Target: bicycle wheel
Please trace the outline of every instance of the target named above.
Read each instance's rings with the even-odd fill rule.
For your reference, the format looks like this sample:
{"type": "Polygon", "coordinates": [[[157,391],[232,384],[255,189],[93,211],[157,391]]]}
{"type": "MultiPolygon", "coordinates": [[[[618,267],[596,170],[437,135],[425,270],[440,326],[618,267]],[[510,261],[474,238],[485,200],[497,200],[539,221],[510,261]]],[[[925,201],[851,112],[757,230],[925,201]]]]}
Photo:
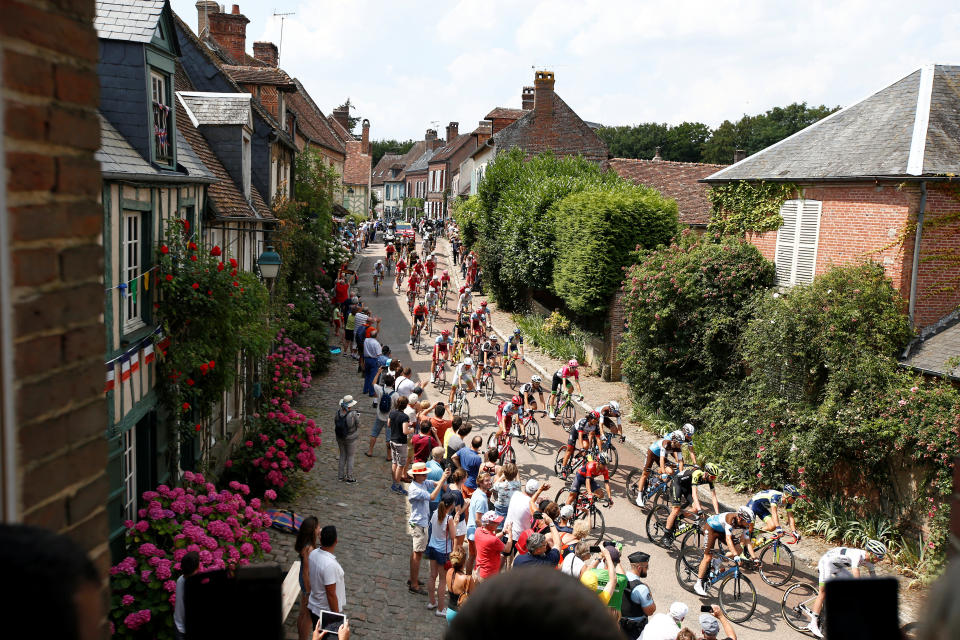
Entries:
{"type": "Polygon", "coordinates": [[[555,475],[560,476],[562,469],[562,463],[565,456],[567,450],[565,446],[561,446],[558,450],[555,459],[554,467],[554,471],[555,475]]]}
{"type": "Polygon", "coordinates": [[[422,340],[421,336],[422,332],[422,328],[416,332],[414,340],[413,348],[415,352],[419,352],[421,347],[422,340]]]}
{"type": "Polygon", "coordinates": [[[781,586],[787,583],[793,576],[795,569],[795,561],[793,553],[785,544],[778,541],[774,541],[763,549],[759,557],[762,563],[760,570],[761,578],[768,584],[772,586],[781,586]]]}
{"type": "Polygon", "coordinates": [[[608,444],[602,451],[606,458],[610,476],[614,476],[617,472],[619,463],[619,458],[617,448],[611,444],[608,444]]]}
{"type": "Polygon", "coordinates": [[[781,600],[781,615],[790,627],[801,632],[805,631],[810,619],[805,610],[811,607],[818,594],[817,590],[811,585],[806,583],[796,583],[785,591],[781,600]]]}
{"type": "Polygon", "coordinates": [[[627,498],[636,506],[636,500],[639,493],[640,481],[643,472],[639,469],[633,469],[627,476],[625,483],[625,493],[627,498]]]}
{"type": "Polygon", "coordinates": [[[540,437],[540,428],[536,419],[531,418],[525,426],[525,443],[530,450],[534,450],[538,445],[540,437]]]}
{"type": "Polygon", "coordinates": [[[465,423],[469,421],[470,415],[470,410],[469,403],[466,397],[463,397],[461,402],[459,415],[463,418],[463,422],[465,423]]]}
{"type": "Polygon", "coordinates": [[[591,536],[595,538],[598,545],[602,543],[605,533],[605,519],[603,513],[595,505],[588,515],[588,519],[591,529],[591,536]]]}
{"type": "Polygon", "coordinates": [[[508,366],[505,378],[507,383],[511,388],[511,389],[515,388],[518,382],[518,371],[516,363],[512,360],[508,366]]]}
{"type": "Polygon", "coordinates": [[[516,464],[516,456],[515,451],[512,445],[508,447],[508,448],[504,454],[501,458],[501,462],[505,463],[511,463],[516,464]]]}
{"type": "Polygon", "coordinates": [[[567,402],[567,403],[562,412],[560,420],[565,430],[569,432],[576,420],[576,410],[572,400],[567,402]]]}
{"type": "Polygon", "coordinates": [[[664,545],[661,541],[666,532],[666,521],[670,512],[665,505],[658,505],[658,507],[651,510],[646,519],[645,527],[648,539],[655,545],[668,549],[671,545],[664,545]]]}
{"type": "Polygon", "coordinates": [[[374,288],[375,296],[379,296],[379,283],[377,279],[374,279],[374,288]]]}
{"type": "Polygon", "coordinates": [[[446,385],[445,368],[439,368],[436,374],[435,383],[438,389],[441,394],[443,393],[446,385]]]}
{"type": "Polygon", "coordinates": [[[698,530],[691,530],[684,535],[680,544],[680,557],[685,559],[685,561],[692,561],[696,557],[696,563],[690,567],[696,570],[699,565],[700,559],[703,556],[701,538],[698,530]]]}
{"type": "Polygon", "coordinates": [[[433,315],[432,313],[428,315],[427,327],[427,331],[428,335],[432,335],[433,333],[433,315]]]}
{"type": "Polygon", "coordinates": [[[488,437],[487,444],[488,449],[494,448],[498,450],[502,447],[504,443],[502,439],[498,439],[496,432],[492,432],[488,437]]]}
{"type": "Polygon", "coordinates": [[[685,590],[692,593],[694,592],[694,586],[698,578],[698,570],[702,555],[699,550],[684,550],[677,558],[675,564],[675,572],[679,585],[685,590]],[[690,557],[685,557],[685,553],[691,554],[690,557]]]}
{"type": "Polygon", "coordinates": [[[494,398],[495,392],[493,375],[491,374],[485,377],[482,384],[481,391],[488,401],[492,401],[494,398]]]}
{"type": "Polygon", "coordinates": [[[561,507],[566,504],[570,494],[572,493],[569,487],[562,487],[558,492],[555,497],[554,502],[561,507]]]}
{"type": "Polygon", "coordinates": [[[735,623],[743,623],[753,615],[757,603],[756,590],[749,578],[741,574],[735,574],[727,577],[719,584],[719,606],[729,620],[735,623]]]}

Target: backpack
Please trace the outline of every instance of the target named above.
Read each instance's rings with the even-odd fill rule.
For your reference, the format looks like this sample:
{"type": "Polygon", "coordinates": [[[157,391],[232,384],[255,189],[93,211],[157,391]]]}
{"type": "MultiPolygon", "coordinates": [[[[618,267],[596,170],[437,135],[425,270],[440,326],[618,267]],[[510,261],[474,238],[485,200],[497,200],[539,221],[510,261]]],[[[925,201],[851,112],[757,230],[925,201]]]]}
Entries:
{"type": "Polygon", "coordinates": [[[347,417],[350,413],[344,414],[337,410],[334,421],[336,425],[334,429],[336,438],[345,438],[347,434],[347,417]]]}
{"type": "Polygon", "coordinates": [[[391,392],[382,394],[379,401],[378,410],[381,414],[387,414],[390,412],[392,404],[392,395],[396,392],[392,391],[391,392]]]}

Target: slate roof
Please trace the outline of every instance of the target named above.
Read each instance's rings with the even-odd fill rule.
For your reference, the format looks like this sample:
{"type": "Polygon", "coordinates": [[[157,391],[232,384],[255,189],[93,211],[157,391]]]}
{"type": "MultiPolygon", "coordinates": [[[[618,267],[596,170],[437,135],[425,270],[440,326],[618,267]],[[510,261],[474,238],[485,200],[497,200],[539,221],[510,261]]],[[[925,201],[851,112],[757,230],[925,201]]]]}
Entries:
{"type": "Polygon", "coordinates": [[[225,65],[223,67],[235,82],[242,84],[267,85],[276,86],[281,90],[292,91],[297,88],[288,74],[281,69],[271,66],[225,65]]]}
{"type": "Polygon", "coordinates": [[[299,80],[293,79],[297,91],[290,94],[287,98],[287,108],[295,114],[297,125],[300,129],[301,133],[315,143],[341,154],[345,154],[346,150],[344,144],[331,129],[326,117],[310,96],[299,80]]]}
{"type": "Polygon", "coordinates": [[[408,174],[421,171],[426,171],[429,163],[437,150],[431,149],[426,149],[420,157],[406,168],[405,173],[408,174]]]}
{"type": "Polygon", "coordinates": [[[784,180],[788,181],[888,177],[907,179],[960,173],[960,66],[928,65],[912,73],[863,100],[832,114],[785,139],[709,177],[707,181],[753,180],[784,180]]]}
{"type": "Polygon", "coordinates": [[[101,145],[94,157],[100,162],[103,175],[107,178],[116,178],[135,177],[141,179],[175,182],[214,182],[216,178],[209,168],[199,159],[184,137],[180,129],[181,124],[179,120],[176,138],[178,164],[184,171],[169,171],[156,168],[143,158],[126,140],[101,113],[99,115],[101,126],[101,145]]]}
{"type": "Polygon", "coordinates": [[[500,119],[503,118],[512,118],[515,120],[522,117],[530,111],[527,110],[502,107],[496,107],[491,112],[486,115],[484,119],[488,120],[496,118],[500,119]]]}
{"type": "Polygon", "coordinates": [[[153,39],[159,18],[165,5],[165,0],[143,0],[129,1],[97,0],[94,21],[94,26],[100,39],[122,40],[134,42],[149,43],[153,39]]]}
{"type": "Polygon", "coordinates": [[[472,133],[467,133],[459,135],[446,145],[437,150],[430,162],[438,162],[447,160],[467,143],[474,139],[472,133]]]}
{"type": "Polygon", "coordinates": [[[939,375],[960,379],[960,365],[951,367],[949,361],[960,357],[960,323],[955,318],[952,324],[947,324],[944,329],[927,338],[913,348],[909,357],[903,361],[903,365],[939,375]]]}
{"type": "Polygon", "coordinates": [[[228,93],[184,92],[178,91],[177,96],[186,108],[185,114],[189,117],[194,126],[211,125],[249,125],[251,115],[251,93],[228,93]]]}
{"type": "Polygon", "coordinates": [[[401,158],[398,163],[403,166],[401,171],[394,179],[388,179],[388,181],[403,181],[406,172],[413,163],[423,155],[424,151],[427,147],[426,141],[421,140],[414,143],[414,144],[401,158]]]}
{"type": "Polygon", "coordinates": [[[655,189],[664,196],[676,200],[678,205],[680,222],[685,225],[698,226],[706,225],[709,221],[712,206],[707,196],[709,186],[698,181],[722,169],[727,165],[677,162],[672,161],[614,158],[609,161],[611,169],[626,180],[655,189]]]}
{"type": "Polygon", "coordinates": [[[390,179],[393,170],[393,166],[399,163],[403,156],[399,154],[386,153],[372,170],[371,178],[373,185],[382,185],[386,179],[390,179]]]}

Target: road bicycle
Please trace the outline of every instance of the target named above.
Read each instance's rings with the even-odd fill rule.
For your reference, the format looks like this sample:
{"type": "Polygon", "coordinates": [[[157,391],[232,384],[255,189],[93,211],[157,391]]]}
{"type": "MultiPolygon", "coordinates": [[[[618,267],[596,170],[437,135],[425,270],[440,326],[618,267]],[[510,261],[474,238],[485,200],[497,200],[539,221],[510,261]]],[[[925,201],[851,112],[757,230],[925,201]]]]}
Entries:
{"type": "MultiPolygon", "coordinates": [[[[451,408],[454,414],[460,416],[463,420],[464,423],[468,421],[470,416],[470,412],[469,403],[464,389],[464,385],[462,382],[456,389],[453,404],[451,408]]],[[[474,389],[474,397],[477,397],[477,391],[474,389]]]]}
{"type": "Polygon", "coordinates": [[[415,352],[419,352],[422,345],[422,341],[423,323],[416,323],[415,332],[413,338],[413,343],[412,347],[415,352]]]}
{"type": "Polygon", "coordinates": [[[512,389],[516,387],[519,381],[518,374],[518,368],[517,361],[521,358],[518,352],[512,352],[507,357],[509,361],[504,372],[502,377],[510,387],[512,389]]]}
{"type": "Polygon", "coordinates": [[[678,522],[673,534],[668,534],[666,527],[666,522],[671,509],[665,503],[658,503],[647,516],[645,528],[649,540],[656,545],[666,549],[671,549],[675,541],[682,540],[688,535],[692,535],[696,540],[698,547],[702,542],[702,528],[707,516],[702,512],[697,512],[693,519],[686,518],[678,522]]]}
{"type": "Polygon", "coordinates": [[[391,254],[387,256],[385,262],[387,275],[393,275],[394,261],[391,254]]]}
{"type": "MultiPolygon", "coordinates": [[[[584,520],[590,525],[590,537],[595,540],[598,545],[602,543],[605,533],[605,521],[603,513],[598,509],[596,497],[582,489],[576,499],[573,521],[584,520]]],[[[568,487],[564,487],[558,493],[555,499],[556,505],[565,505],[572,490],[568,487]]],[[[604,497],[603,504],[608,509],[611,505],[609,499],[604,497]]]]}
{"type": "Polygon", "coordinates": [[[443,358],[438,358],[436,365],[433,370],[434,384],[442,394],[446,385],[445,362],[447,361],[443,358]]]}
{"type": "Polygon", "coordinates": [[[480,391],[489,402],[493,401],[495,394],[495,383],[491,365],[483,365],[478,378],[478,387],[480,391]]]}
{"type": "Polygon", "coordinates": [[[576,420],[576,412],[575,401],[583,401],[583,395],[575,395],[564,391],[557,396],[555,407],[554,415],[565,431],[569,433],[576,420]]]}
{"type": "Polygon", "coordinates": [[[446,312],[448,305],[448,284],[444,281],[441,285],[441,290],[440,295],[441,301],[441,308],[446,312]]]}
{"type": "Polygon", "coordinates": [[[795,559],[792,550],[788,548],[787,544],[797,544],[797,538],[791,534],[784,532],[764,535],[762,539],[754,539],[754,549],[761,561],[760,576],[767,584],[777,587],[784,585],[792,578],[795,572],[795,559]],[[785,535],[793,538],[792,542],[783,539],[785,535]]]}
{"type": "Polygon", "coordinates": [[[433,330],[434,326],[434,322],[437,316],[437,308],[435,303],[434,305],[430,307],[428,311],[427,324],[427,334],[432,336],[434,332],[433,330]]]}
{"type": "MultiPolygon", "coordinates": [[[[743,623],[753,615],[757,604],[756,589],[741,567],[742,558],[733,559],[727,558],[721,550],[709,550],[711,558],[709,572],[702,584],[708,594],[715,585],[719,598],[719,606],[728,619],[735,623],[743,623]]],[[[698,578],[699,565],[704,554],[699,548],[695,549],[683,549],[676,561],[675,568],[677,579],[682,588],[690,592],[694,592],[694,586],[698,578]]],[[[746,561],[750,564],[756,564],[751,561],[746,561]]]]}
{"type": "MultiPolygon", "coordinates": [[[[651,479],[643,493],[644,499],[644,506],[639,508],[643,511],[655,510],[658,504],[667,504],[667,498],[668,480],[671,474],[657,474],[651,471],[651,479]]],[[[642,469],[633,469],[627,476],[625,488],[627,496],[632,504],[636,505],[636,500],[639,493],[642,469]]]]}
{"type": "Polygon", "coordinates": [[[412,315],[415,304],[416,298],[415,291],[411,290],[407,292],[407,296],[408,312],[412,315]]]}
{"type": "Polygon", "coordinates": [[[617,473],[619,466],[619,455],[617,450],[613,443],[613,434],[609,432],[603,436],[600,452],[603,453],[606,459],[609,472],[611,476],[615,475],[617,473]]]}
{"type": "MultiPolygon", "coordinates": [[[[810,631],[806,628],[809,623],[813,605],[819,594],[818,588],[808,583],[796,583],[787,588],[781,599],[781,615],[790,627],[798,631],[812,635],[810,631]]],[[[825,629],[827,608],[823,606],[819,615],[818,623],[821,630],[825,629]]]]}
{"type": "MultiPolygon", "coordinates": [[[[488,448],[495,448],[498,452],[500,464],[512,463],[516,465],[516,454],[512,444],[512,440],[515,435],[511,429],[502,434],[498,437],[494,431],[488,438],[487,444],[488,448]]],[[[523,435],[517,436],[519,442],[523,443],[523,435]]]]}
{"type": "Polygon", "coordinates": [[[380,280],[384,277],[381,275],[373,275],[373,286],[376,297],[379,295],[380,284],[380,280]]]}
{"type": "MultiPolygon", "coordinates": [[[[576,448],[571,456],[568,464],[569,468],[575,470],[581,468],[579,467],[591,460],[595,460],[600,452],[600,449],[594,443],[586,448],[576,448]]],[[[557,476],[563,477],[563,462],[567,449],[566,445],[561,445],[555,457],[554,470],[557,476]]]]}
{"type": "MultiPolygon", "coordinates": [[[[540,429],[539,424],[534,415],[537,411],[525,411],[523,417],[514,415],[511,423],[511,427],[498,437],[496,432],[492,433],[488,438],[488,448],[496,447],[499,452],[503,445],[501,441],[505,438],[512,441],[512,437],[516,437],[519,443],[526,445],[531,451],[535,450],[540,440],[540,429]]],[[[500,462],[504,463],[502,450],[500,462]]],[[[538,413],[545,414],[543,410],[538,413]]]]}

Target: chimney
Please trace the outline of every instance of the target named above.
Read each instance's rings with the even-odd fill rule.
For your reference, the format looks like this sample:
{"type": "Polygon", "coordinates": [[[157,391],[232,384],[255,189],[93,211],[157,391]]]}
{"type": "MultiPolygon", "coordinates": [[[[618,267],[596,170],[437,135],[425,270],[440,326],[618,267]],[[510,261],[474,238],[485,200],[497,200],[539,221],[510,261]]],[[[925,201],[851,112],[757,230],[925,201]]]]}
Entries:
{"type": "Polygon", "coordinates": [[[332,115],[335,120],[343,126],[343,128],[350,132],[349,113],[349,107],[342,105],[332,110],[332,115]]]}
{"type": "Polygon", "coordinates": [[[425,135],[424,139],[426,148],[432,150],[436,149],[441,146],[442,141],[438,140],[438,132],[434,129],[427,129],[425,135]]]}
{"type": "Polygon", "coordinates": [[[458,135],[458,122],[451,121],[446,128],[447,144],[451,143],[458,135]]]}
{"type": "Polygon", "coordinates": [[[488,120],[480,120],[477,132],[477,147],[482,146],[492,135],[492,122],[488,120]]]}
{"type": "Polygon", "coordinates": [[[653,156],[652,161],[656,161],[658,162],[662,160],[661,153],[661,148],[662,147],[658,146],[656,148],[654,158],[653,156]]]}
{"type": "Polygon", "coordinates": [[[531,86],[524,86],[522,90],[522,96],[521,109],[528,111],[534,109],[535,95],[535,89],[531,86]]]}
{"type": "Polygon", "coordinates": [[[370,153],[369,133],[370,125],[370,121],[367,119],[363,119],[362,124],[362,132],[361,145],[362,153],[369,155],[370,153]]]}
{"type": "Polygon", "coordinates": [[[239,5],[233,5],[231,14],[220,12],[208,14],[209,24],[209,35],[233,60],[237,64],[243,63],[246,46],[245,34],[246,26],[250,21],[239,11],[239,5]]]}
{"type": "Polygon", "coordinates": [[[554,86],[555,82],[554,73],[549,71],[538,71],[535,73],[534,94],[535,92],[534,109],[537,115],[552,116],[553,112],[553,102],[554,86]]]}
{"type": "Polygon", "coordinates": [[[746,159],[748,155],[745,150],[740,149],[736,149],[734,155],[733,163],[736,163],[746,159]]]}
{"type": "Polygon", "coordinates": [[[278,67],[278,49],[276,45],[271,42],[254,42],[253,47],[254,57],[272,67],[278,67]]]}
{"type": "Polygon", "coordinates": [[[220,4],[211,0],[198,0],[195,5],[198,13],[198,35],[202,38],[209,34],[209,23],[208,16],[212,14],[220,13],[220,4]]]}

